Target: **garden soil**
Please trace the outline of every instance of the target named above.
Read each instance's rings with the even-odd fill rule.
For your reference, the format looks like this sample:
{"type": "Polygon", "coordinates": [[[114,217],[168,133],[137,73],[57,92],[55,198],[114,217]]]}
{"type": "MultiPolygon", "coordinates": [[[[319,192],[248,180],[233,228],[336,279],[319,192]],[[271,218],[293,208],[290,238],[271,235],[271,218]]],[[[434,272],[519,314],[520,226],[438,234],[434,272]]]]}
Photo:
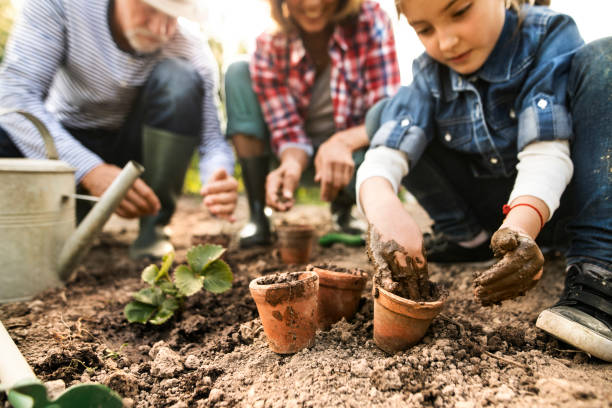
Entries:
{"type": "MultiPolygon", "coordinates": [[[[541,283],[523,298],[483,309],[472,295],[473,272],[485,270],[486,265],[429,265],[430,280],[444,284],[450,294],[442,314],[435,319],[422,342],[401,354],[388,355],[376,347],[372,339],[372,311],[371,282],[363,292],[359,312],[351,322],[340,321],[328,331],[317,332],[315,345],[293,355],[278,355],[269,350],[248,286],[252,278],[281,271],[304,270],[299,266],[283,266],[274,246],[239,251],[233,241],[225,258],[235,274],[233,289],[223,294],[200,293],[187,300],[184,310],[162,326],[127,324],[122,311],[134,292],[144,287],[139,274],[148,263],[129,260],[127,247],[136,234],[138,224],[113,218],[65,287],[44,292],[29,302],[0,305],[0,318],[35,372],[53,390],[93,381],[106,384],[122,396],[126,407],[452,407],[461,408],[491,406],[516,407],[612,407],[612,367],[544,334],[533,326],[540,310],[554,303],[563,286],[563,259],[549,255],[541,283]]],[[[193,235],[234,234],[247,219],[246,203],[241,198],[237,223],[231,224],[207,216],[195,198],[182,198],[171,226],[178,262],[183,262],[193,235]]],[[[372,277],[373,272],[364,248],[353,248],[335,244],[329,248],[315,247],[311,262],[362,268],[372,277]]],[[[328,206],[298,206],[287,214],[274,214],[274,225],[284,221],[313,223],[320,234],[330,227],[328,206]]],[[[419,206],[409,202],[406,206],[424,228],[429,223],[419,206]]],[[[0,406],[8,404],[0,395],[0,406]]]]}

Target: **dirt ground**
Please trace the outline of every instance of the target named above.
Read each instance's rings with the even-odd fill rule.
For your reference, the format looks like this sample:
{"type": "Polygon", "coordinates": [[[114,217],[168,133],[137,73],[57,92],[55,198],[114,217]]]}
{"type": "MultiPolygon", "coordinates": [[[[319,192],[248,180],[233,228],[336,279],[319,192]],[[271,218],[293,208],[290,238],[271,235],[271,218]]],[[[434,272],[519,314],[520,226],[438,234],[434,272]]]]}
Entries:
{"type": "MultiPolygon", "coordinates": [[[[226,258],[236,276],[232,290],[224,294],[199,293],[188,300],[184,310],[161,327],[127,323],[122,312],[132,293],[143,287],[139,274],[147,263],[128,260],[128,243],[135,237],[137,224],[112,218],[85,261],[64,288],[50,290],[28,302],[0,305],[0,318],[37,375],[45,381],[54,381],[55,388],[93,381],[108,385],[123,397],[125,407],[421,407],[612,407],[612,364],[606,364],[553,339],[533,326],[540,310],[554,303],[563,286],[563,261],[559,258],[547,259],[543,281],[525,297],[490,308],[482,308],[472,299],[472,274],[486,265],[430,265],[431,280],[443,283],[451,293],[442,315],[435,319],[423,342],[403,353],[389,356],[376,347],[372,339],[372,308],[371,283],[362,294],[360,309],[353,321],[336,323],[329,331],[317,333],[315,345],[294,355],[283,356],[270,352],[248,286],[250,279],[277,271],[300,270],[300,266],[283,266],[274,247],[237,252],[234,241],[226,258]]],[[[247,210],[242,198],[236,224],[229,224],[209,217],[200,210],[197,199],[183,198],[171,225],[179,263],[183,262],[193,234],[234,233],[246,221],[247,210]]],[[[372,274],[364,248],[350,248],[336,244],[329,248],[316,247],[311,262],[362,268],[372,274]]],[[[315,224],[320,234],[329,228],[329,212],[326,206],[299,206],[286,215],[274,215],[274,222],[299,219],[315,224]]],[[[416,204],[405,204],[424,227],[429,220],[416,204]]],[[[4,396],[0,396],[0,407],[5,403],[4,396]]]]}

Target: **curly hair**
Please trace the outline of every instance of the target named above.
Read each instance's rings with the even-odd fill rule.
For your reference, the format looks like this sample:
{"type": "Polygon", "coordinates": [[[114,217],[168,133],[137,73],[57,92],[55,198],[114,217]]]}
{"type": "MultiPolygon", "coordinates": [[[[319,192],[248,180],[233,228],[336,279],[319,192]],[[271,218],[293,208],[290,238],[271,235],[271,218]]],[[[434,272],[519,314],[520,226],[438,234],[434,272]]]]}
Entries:
{"type": "MultiPolygon", "coordinates": [[[[295,30],[297,28],[289,15],[285,0],[268,0],[271,11],[271,16],[276,23],[281,31],[288,32],[295,30]]],[[[332,19],[332,22],[336,23],[357,15],[364,0],[339,0],[338,7],[332,19]]]]}

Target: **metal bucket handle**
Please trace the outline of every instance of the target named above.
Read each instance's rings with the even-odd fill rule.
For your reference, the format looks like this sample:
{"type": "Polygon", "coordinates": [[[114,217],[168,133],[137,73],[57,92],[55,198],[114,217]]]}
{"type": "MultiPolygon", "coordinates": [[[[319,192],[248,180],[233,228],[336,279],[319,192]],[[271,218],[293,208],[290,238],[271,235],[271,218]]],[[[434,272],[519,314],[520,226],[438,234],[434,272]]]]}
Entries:
{"type": "Polygon", "coordinates": [[[0,116],[13,113],[16,113],[21,115],[31,122],[36,128],[42,137],[45,145],[46,153],[47,158],[51,160],[59,160],[59,156],[56,149],[53,138],[50,133],[48,129],[42,121],[32,114],[28,112],[17,109],[0,109],[0,116]]]}

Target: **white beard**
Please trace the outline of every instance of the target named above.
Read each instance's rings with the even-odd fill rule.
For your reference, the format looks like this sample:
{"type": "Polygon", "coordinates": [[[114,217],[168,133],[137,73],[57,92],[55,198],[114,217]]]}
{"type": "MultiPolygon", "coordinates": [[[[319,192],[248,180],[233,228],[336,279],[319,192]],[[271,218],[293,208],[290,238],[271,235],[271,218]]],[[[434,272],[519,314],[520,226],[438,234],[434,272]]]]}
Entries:
{"type": "Polygon", "coordinates": [[[148,30],[143,28],[137,28],[127,31],[125,34],[126,39],[132,48],[139,53],[146,54],[150,54],[159,50],[169,39],[168,37],[155,35],[148,30]]]}

